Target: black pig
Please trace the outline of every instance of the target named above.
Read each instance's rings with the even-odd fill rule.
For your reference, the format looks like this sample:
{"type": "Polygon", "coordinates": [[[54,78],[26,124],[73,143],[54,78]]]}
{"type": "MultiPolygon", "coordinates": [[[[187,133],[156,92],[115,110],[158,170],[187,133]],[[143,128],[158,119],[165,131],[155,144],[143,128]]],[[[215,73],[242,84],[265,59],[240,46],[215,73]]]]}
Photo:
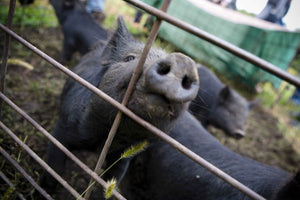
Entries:
{"type": "Polygon", "coordinates": [[[28,5],[34,3],[34,0],[19,0],[20,4],[23,6],[24,5],[28,5]]]}
{"type": "MultiPolygon", "coordinates": [[[[165,142],[158,142],[141,154],[135,157],[130,164],[129,169],[122,182],[120,188],[122,193],[129,199],[134,200],[141,199],[145,200],[149,199],[162,200],[180,200],[184,199],[193,200],[216,200],[230,200],[250,199],[247,196],[211,173],[182,154],[165,142]]],[[[200,123],[190,113],[185,113],[180,117],[170,135],[175,139],[214,165],[261,195],[268,199],[276,195],[279,189],[282,188],[282,193],[290,189],[295,193],[293,200],[300,199],[299,188],[299,175],[292,181],[292,185],[287,184],[285,189],[283,186],[292,178],[292,175],[276,167],[268,166],[238,154],[228,149],[220,143],[204,129],[200,123]]],[[[279,195],[284,196],[284,194],[279,195]]]]}
{"type": "Polygon", "coordinates": [[[64,38],[63,43],[62,58],[62,62],[69,61],[74,53],[78,50],[82,55],[90,51],[95,44],[103,41],[104,44],[107,39],[108,35],[107,31],[96,22],[89,13],[87,13],[83,4],[76,0],[50,0],[50,2],[54,8],[58,19],[62,27],[64,38]]]}
{"type": "MultiPolygon", "coordinates": [[[[249,102],[236,92],[223,84],[209,69],[199,65],[198,72],[198,76],[200,77],[201,87],[196,98],[190,106],[190,110],[205,127],[209,124],[213,125],[225,131],[229,136],[240,137],[244,136],[245,123],[248,116],[249,110],[253,104],[249,102]]],[[[74,52],[78,50],[83,54],[91,50],[94,45],[100,40],[105,40],[107,36],[106,31],[94,21],[90,15],[86,13],[82,5],[76,1],[72,0],[67,0],[61,1],[55,0],[51,0],[51,2],[56,11],[59,20],[63,28],[64,37],[63,60],[69,60],[74,52]]]]}
{"type": "MultiPolygon", "coordinates": [[[[159,49],[152,49],[149,53],[143,68],[143,72],[136,85],[135,89],[127,106],[138,115],[150,122],[162,130],[167,131],[172,127],[174,123],[181,114],[187,111],[188,106],[190,102],[197,94],[199,83],[195,64],[192,59],[179,53],[168,54],[159,49]]],[[[64,87],[61,98],[61,107],[58,119],[55,126],[53,134],[56,138],[70,150],[81,149],[94,150],[103,146],[117,111],[113,106],[95,95],[87,89],[72,79],[68,79],[64,87]]],[[[121,101],[134,70],[140,57],[144,44],[137,42],[128,31],[122,18],[118,18],[118,28],[106,45],[103,49],[96,48],[84,57],[74,71],[79,75],[118,101],[121,101]]],[[[135,143],[145,139],[155,138],[152,134],[129,118],[124,116],[119,127],[111,148],[110,153],[114,159],[114,155],[119,156],[124,149],[135,143]]],[[[48,164],[60,174],[64,171],[65,156],[56,146],[51,143],[48,152],[48,164]]],[[[51,194],[54,190],[56,183],[47,173],[42,178],[42,184],[51,194]]],[[[121,166],[122,170],[126,169],[127,162],[124,162],[125,166],[121,166]]],[[[121,179],[122,173],[121,174],[117,178],[121,179]]]]}
{"type": "Polygon", "coordinates": [[[249,112],[250,108],[252,108],[258,101],[249,102],[235,91],[222,83],[212,71],[203,66],[198,65],[198,74],[200,81],[200,88],[197,96],[190,105],[189,109],[193,114],[202,124],[205,127],[210,124],[225,131],[225,133],[231,136],[239,138],[245,135],[245,125],[249,112]]]}

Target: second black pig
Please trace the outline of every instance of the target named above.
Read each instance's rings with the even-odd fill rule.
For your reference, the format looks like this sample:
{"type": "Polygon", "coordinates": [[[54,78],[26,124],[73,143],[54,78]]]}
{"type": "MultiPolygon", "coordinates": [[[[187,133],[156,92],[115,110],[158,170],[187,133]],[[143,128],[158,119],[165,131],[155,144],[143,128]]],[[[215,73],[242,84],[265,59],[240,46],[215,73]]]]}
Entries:
{"type": "Polygon", "coordinates": [[[192,102],[189,109],[196,118],[201,122],[204,127],[206,127],[210,124],[225,131],[225,133],[231,136],[239,138],[245,135],[245,125],[249,114],[249,110],[257,103],[257,101],[249,102],[243,97],[235,91],[222,83],[217,77],[214,73],[207,68],[199,65],[198,68],[198,74],[200,81],[200,88],[197,97],[192,102]]]}

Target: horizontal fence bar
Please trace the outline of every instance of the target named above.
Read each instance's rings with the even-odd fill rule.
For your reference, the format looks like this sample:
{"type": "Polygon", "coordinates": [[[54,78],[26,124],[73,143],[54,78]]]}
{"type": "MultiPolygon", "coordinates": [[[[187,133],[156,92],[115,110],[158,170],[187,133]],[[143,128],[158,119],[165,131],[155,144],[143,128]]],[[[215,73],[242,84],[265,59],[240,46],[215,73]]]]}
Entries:
{"type": "MultiPolygon", "coordinates": [[[[255,192],[238,181],[222,171],[205,160],[172,138],[148,122],[147,122],[135,114],[130,110],[88,82],[56,61],[46,54],[41,51],[19,36],[18,35],[1,24],[0,23],[0,28],[12,35],[14,38],[41,57],[52,64],[52,65],[66,74],[106,101],[110,103],[115,107],[120,110],[129,117],[162,139],[175,148],[194,161],[231,185],[250,197],[254,199],[265,199],[255,192]]],[[[0,98],[6,98],[4,95],[0,93],[0,98]]]]}
{"type": "MultiPolygon", "coordinates": [[[[80,198],[80,194],[76,191],[59,175],[45,162],[32,150],[22,141],[7,127],[0,121],[0,127],[15,141],[35,160],[45,169],[62,185],[76,198],[83,200],[83,198],[80,198]]],[[[44,189],[42,189],[30,176],[30,179],[26,179],[46,198],[49,199],[53,199],[49,194],[48,195],[44,189]]],[[[24,175],[23,171],[24,172],[26,173],[20,165],[17,169],[24,175]]]]}
{"type": "MultiPolygon", "coordinates": [[[[36,189],[38,191],[47,199],[50,200],[54,200],[49,194],[35,182],[31,176],[27,174],[24,170],[9,154],[0,146],[0,153],[16,168],[36,189]]],[[[0,122],[2,128],[2,122],[0,122]]]]}
{"type": "MultiPolygon", "coordinates": [[[[9,185],[10,188],[15,188],[14,184],[12,183],[11,182],[5,175],[1,170],[0,172],[0,176],[4,181],[5,182],[9,185]]],[[[26,200],[22,194],[17,191],[16,191],[18,198],[22,200],[26,200]]],[[[1,149],[1,145],[0,147],[1,149]]]]}
{"type": "MultiPolygon", "coordinates": [[[[95,173],[87,166],[82,162],[73,154],[66,148],[57,140],[41,126],[27,114],[20,108],[16,105],[8,98],[2,93],[0,91],[0,98],[2,99],[10,106],[14,109],[21,115],[36,128],[48,139],[53,143],[62,151],[72,160],[82,169],[88,174],[92,177],[101,185],[105,188],[107,188],[107,183],[95,173]]],[[[55,173],[43,160],[40,160],[39,164],[43,163],[45,163],[41,166],[44,167],[47,171],[53,175],[50,171],[52,170],[55,173]]],[[[117,199],[121,200],[125,200],[125,198],[118,192],[114,190],[113,194],[117,199]]],[[[60,183],[63,183],[67,181],[61,180],[60,183]]],[[[37,157],[38,161],[41,158],[37,157]]]]}
{"type": "Polygon", "coordinates": [[[300,88],[300,79],[276,66],[271,63],[264,60],[255,55],[244,50],[226,41],[219,38],[200,29],[183,21],[171,16],[164,12],[138,0],[123,0],[129,3],[157,17],[170,23],[171,24],[176,26],[190,33],[211,43],[237,56],[251,63],[272,74],[300,88]]]}

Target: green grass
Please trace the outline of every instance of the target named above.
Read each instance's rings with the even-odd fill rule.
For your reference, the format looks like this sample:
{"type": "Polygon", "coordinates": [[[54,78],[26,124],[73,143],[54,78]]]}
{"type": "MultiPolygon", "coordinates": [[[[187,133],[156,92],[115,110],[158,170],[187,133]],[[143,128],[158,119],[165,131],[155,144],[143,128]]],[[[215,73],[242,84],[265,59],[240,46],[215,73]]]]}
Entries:
{"type": "MultiPolygon", "coordinates": [[[[278,89],[274,89],[272,85],[268,82],[261,84],[261,87],[262,91],[258,96],[262,101],[263,105],[269,108],[278,107],[284,108],[286,110],[292,111],[296,111],[300,112],[300,107],[294,104],[290,101],[290,99],[294,92],[296,88],[296,87],[292,85],[285,81],[283,81],[278,89]]],[[[288,70],[288,72],[296,76],[297,72],[297,71],[293,68],[291,66],[288,70]]]]}
{"type": "MultiPolygon", "coordinates": [[[[13,19],[13,25],[25,26],[40,27],[38,26],[49,27],[55,27],[59,25],[55,15],[55,13],[51,6],[51,5],[43,3],[41,2],[43,1],[36,0],[34,4],[33,5],[25,6],[20,6],[18,3],[16,6],[13,19]]],[[[6,0],[5,4],[1,4],[0,7],[0,23],[3,24],[7,24],[8,14],[9,7],[8,6],[9,4],[6,0]]]]}

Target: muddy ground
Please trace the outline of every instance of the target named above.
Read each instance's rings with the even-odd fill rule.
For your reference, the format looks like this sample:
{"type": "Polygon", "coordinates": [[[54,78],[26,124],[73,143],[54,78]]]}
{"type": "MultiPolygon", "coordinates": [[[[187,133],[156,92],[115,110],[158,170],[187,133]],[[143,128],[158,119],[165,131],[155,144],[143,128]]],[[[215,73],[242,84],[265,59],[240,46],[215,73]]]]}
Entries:
{"type": "MultiPolygon", "coordinates": [[[[37,121],[47,130],[51,133],[56,119],[60,102],[59,98],[66,76],[41,58],[18,43],[14,40],[11,41],[10,58],[17,58],[22,60],[33,66],[33,71],[19,65],[9,65],[6,80],[6,85],[5,94],[37,121]]],[[[264,163],[280,167],[291,172],[295,172],[300,167],[300,150],[298,140],[300,131],[294,128],[289,125],[289,119],[285,116],[281,116],[273,110],[259,105],[251,111],[249,119],[247,123],[247,134],[245,138],[238,140],[226,137],[223,132],[211,127],[209,129],[222,143],[235,151],[264,163]]],[[[4,103],[2,121],[17,135],[41,157],[45,158],[46,150],[48,142],[44,136],[33,128],[18,114],[4,103]]],[[[55,59],[59,61],[63,36],[59,27],[55,28],[43,28],[15,27],[15,31],[23,37],[55,59]]],[[[37,181],[42,171],[40,166],[8,136],[0,128],[0,145],[16,159],[19,161],[21,166],[37,181]]],[[[17,191],[22,193],[27,199],[31,199],[33,189],[23,177],[0,155],[0,169],[17,186],[17,191]]],[[[76,167],[69,163],[69,167],[76,171],[67,170],[67,179],[81,191],[87,183],[88,177],[76,167]]],[[[87,152],[80,153],[80,158],[92,168],[96,159],[96,154],[87,152]]],[[[6,184],[2,184],[2,179],[0,182],[0,196],[5,199],[5,195],[11,195],[6,184]]],[[[71,62],[66,64],[70,69],[80,60],[80,55],[76,54],[71,62]]],[[[3,50],[3,41],[4,35],[0,31],[0,49],[3,50]]],[[[57,197],[57,199],[66,199],[65,192],[62,191],[57,197]]],[[[256,94],[250,93],[251,98],[254,98],[256,94]]],[[[14,195],[12,194],[8,199],[14,199],[14,195]]]]}

